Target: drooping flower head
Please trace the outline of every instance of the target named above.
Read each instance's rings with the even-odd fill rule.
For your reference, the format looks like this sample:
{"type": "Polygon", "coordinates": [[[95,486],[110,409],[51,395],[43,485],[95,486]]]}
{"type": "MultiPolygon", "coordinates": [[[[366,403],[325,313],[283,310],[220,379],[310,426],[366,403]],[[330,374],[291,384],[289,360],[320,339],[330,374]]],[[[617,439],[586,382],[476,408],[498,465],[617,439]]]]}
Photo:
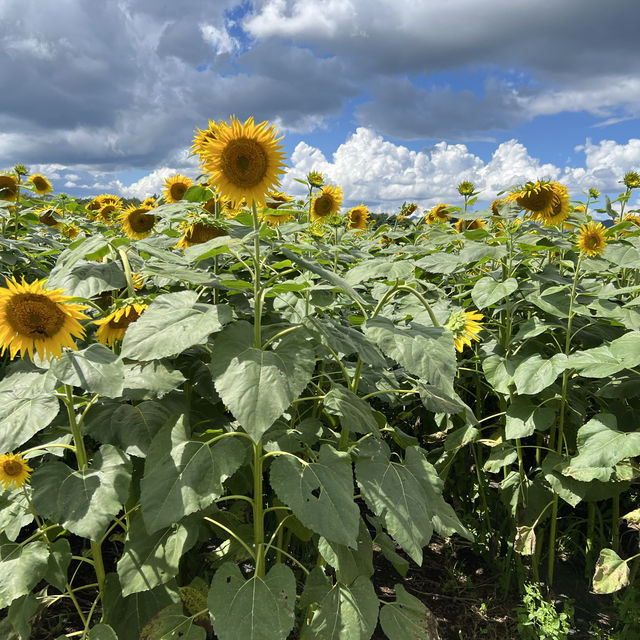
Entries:
{"type": "Polygon", "coordinates": [[[450,213],[449,209],[450,205],[439,203],[426,214],[425,221],[428,224],[433,224],[436,222],[443,222],[448,220],[450,213]]]}
{"type": "Polygon", "coordinates": [[[249,202],[254,201],[260,206],[265,207],[266,193],[280,187],[280,178],[284,171],[284,154],[273,125],[267,127],[267,120],[255,126],[252,116],[243,123],[232,115],[230,124],[220,123],[216,138],[207,142],[204,149],[204,169],[211,174],[210,182],[217,187],[223,196],[234,201],[239,201],[244,197],[249,202]]]}
{"type": "Polygon", "coordinates": [[[457,310],[452,312],[445,326],[453,333],[455,347],[458,352],[462,352],[465,344],[471,347],[471,340],[479,341],[478,333],[482,330],[482,324],[483,314],[476,312],[466,312],[462,310],[457,310]]]}
{"type": "Polygon", "coordinates": [[[471,220],[467,220],[459,219],[454,225],[458,233],[461,233],[465,231],[469,231],[479,229],[486,225],[486,221],[482,219],[471,220]]]}
{"type": "Polygon", "coordinates": [[[172,203],[179,202],[184,196],[186,192],[193,184],[192,180],[180,174],[177,174],[165,180],[163,194],[167,203],[172,203]]]}
{"type": "Polygon", "coordinates": [[[224,224],[220,221],[210,222],[200,219],[198,219],[185,227],[183,236],[174,248],[182,248],[183,250],[193,245],[201,244],[215,238],[228,235],[228,230],[224,224]]]}
{"type": "Polygon", "coordinates": [[[588,224],[581,226],[578,235],[578,241],[577,245],[581,252],[591,257],[596,257],[602,254],[607,243],[606,238],[606,230],[601,223],[596,223],[592,221],[588,224]]]}
{"type": "Polygon", "coordinates": [[[136,321],[146,309],[148,305],[141,303],[133,303],[122,307],[114,311],[102,319],[92,321],[100,327],[96,332],[96,337],[98,341],[107,346],[112,346],[115,341],[123,339],[129,325],[136,321]]]}
{"type": "Polygon", "coordinates": [[[33,184],[35,191],[40,195],[44,195],[54,190],[50,182],[43,176],[39,174],[35,174],[29,177],[29,182],[33,184]]]}
{"type": "Polygon", "coordinates": [[[33,470],[24,459],[21,454],[8,453],[0,456],[0,483],[5,490],[13,488],[21,488],[25,483],[29,481],[30,474],[33,470]]]}
{"type": "Polygon", "coordinates": [[[349,223],[349,229],[366,230],[367,224],[370,214],[368,207],[363,204],[359,205],[359,206],[351,208],[348,213],[349,223]]]}
{"type": "Polygon", "coordinates": [[[61,228],[61,223],[58,218],[63,217],[63,212],[57,208],[49,207],[44,207],[35,211],[35,214],[38,215],[40,223],[50,227],[57,228],[61,228]]]}
{"type": "Polygon", "coordinates": [[[13,174],[4,174],[0,176],[0,200],[6,200],[11,202],[15,202],[17,198],[19,190],[19,185],[18,180],[13,174]]]}
{"type": "Polygon", "coordinates": [[[124,231],[130,239],[142,239],[150,235],[156,222],[156,217],[148,212],[152,209],[145,207],[136,207],[133,205],[123,211],[118,217],[124,231]]]}
{"type": "Polygon", "coordinates": [[[27,353],[32,361],[34,350],[41,359],[49,359],[53,356],[60,357],[63,347],[76,350],[74,338],[84,337],[84,330],[78,321],[87,317],[82,312],[87,306],[68,302],[72,297],[63,295],[63,289],[49,290],[44,287],[45,280],[35,281],[28,285],[24,279],[19,283],[14,279],[6,281],[6,288],[0,288],[0,356],[8,349],[12,360],[19,352],[23,358],[27,353]]]}
{"type": "Polygon", "coordinates": [[[418,207],[417,203],[408,203],[404,202],[401,208],[401,210],[397,217],[397,221],[401,221],[410,216],[417,211],[418,207]]]}
{"type": "Polygon", "coordinates": [[[342,204],[343,196],[340,186],[326,185],[319,194],[314,197],[311,209],[311,221],[324,219],[338,212],[342,204]]]}

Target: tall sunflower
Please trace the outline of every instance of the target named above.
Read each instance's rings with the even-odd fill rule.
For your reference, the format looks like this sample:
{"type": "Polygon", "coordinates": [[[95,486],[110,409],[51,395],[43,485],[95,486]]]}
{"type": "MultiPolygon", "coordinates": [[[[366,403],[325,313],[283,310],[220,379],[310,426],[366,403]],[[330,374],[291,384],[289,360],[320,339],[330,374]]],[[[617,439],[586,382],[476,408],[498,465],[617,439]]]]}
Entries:
{"type": "Polygon", "coordinates": [[[560,224],[569,217],[570,209],[570,203],[568,189],[563,185],[556,182],[550,183],[553,190],[553,195],[550,207],[543,211],[531,213],[533,218],[543,222],[547,226],[556,225],[560,224]]]}
{"type": "Polygon", "coordinates": [[[19,186],[18,179],[14,176],[10,174],[0,175],[0,200],[5,200],[13,202],[16,201],[19,190],[19,186]]]}
{"type": "Polygon", "coordinates": [[[33,470],[24,459],[21,454],[7,453],[0,456],[0,483],[6,490],[12,488],[19,488],[29,481],[30,474],[33,470]]]}
{"type": "Polygon", "coordinates": [[[204,159],[203,165],[205,170],[211,174],[210,184],[216,185],[222,195],[235,201],[240,201],[244,196],[250,203],[253,199],[260,206],[264,207],[266,200],[265,196],[268,191],[276,189],[280,186],[280,177],[284,172],[284,154],[273,125],[267,128],[267,120],[255,126],[253,116],[242,123],[232,115],[229,123],[219,123],[217,137],[206,143],[203,153],[204,159]]]}
{"type": "Polygon", "coordinates": [[[19,352],[23,358],[27,352],[33,362],[34,350],[41,359],[61,356],[63,346],[76,350],[74,337],[84,337],[84,330],[77,320],[88,317],[81,312],[87,306],[67,302],[72,297],[63,295],[63,289],[49,290],[44,287],[45,280],[35,281],[28,285],[24,279],[19,283],[14,279],[6,281],[6,288],[0,288],[0,356],[8,349],[12,360],[19,352]]]}
{"type": "Polygon", "coordinates": [[[43,176],[39,174],[35,174],[29,177],[29,182],[33,184],[35,191],[40,195],[44,195],[54,190],[50,182],[43,176]]]}
{"type": "Polygon", "coordinates": [[[177,174],[165,180],[163,194],[167,203],[174,203],[182,200],[186,192],[193,184],[192,180],[180,174],[177,174]]]}
{"type": "Polygon", "coordinates": [[[343,192],[339,186],[325,185],[319,194],[314,197],[311,210],[311,220],[313,221],[326,218],[338,212],[342,204],[343,196],[343,192]]]}
{"type": "Polygon", "coordinates": [[[136,321],[142,314],[147,309],[148,305],[140,303],[132,303],[116,310],[102,319],[92,321],[100,327],[96,332],[96,337],[98,341],[107,346],[111,346],[116,340],[122,340],[129,325],[136,321]]]}
{"type": "Polygon", "coordinates": [[[596,257],[602,254],[607,243],[606,238],[606,231],[601,222],[597,224],[593,221],[586,225],[582,225],[579,232],[577,245],[581,252],[591,257],[596,257]]]}
{"type": "Polygon", "coordinates": [[[450,205],[439,203],[426,214],[425,221],[428,224],[433,224],[436,222],[443,222],[449,219],[450,211],[449,212],[450,205]]]}
{"type": "Polygon", "coordinates": [[[133,205],[123,211],[118,217],[124,231],[131,239],[142,239],[150,235],[156,222],[155,216],[148,213],[151,208],[143,207],[136,207],[133,205]]]}
{"type": "Polygon", "coordinates": [[[471,340],[479,341],[478,333],[482,330],[482,324],[483,314],[476,312],[466,312],[461,310],[453,311],[445,325],[453,334],[455,347],[458,352],[462,352],[465,344],[471,347],[471,340]]]}
{"type": "Polygon", "coordinates": [[[366,230],[367,224],[370,214],[368,207],[363,204],[361,205],[350,209],[348,213],[349,223],[349,229],[366,230]]]}

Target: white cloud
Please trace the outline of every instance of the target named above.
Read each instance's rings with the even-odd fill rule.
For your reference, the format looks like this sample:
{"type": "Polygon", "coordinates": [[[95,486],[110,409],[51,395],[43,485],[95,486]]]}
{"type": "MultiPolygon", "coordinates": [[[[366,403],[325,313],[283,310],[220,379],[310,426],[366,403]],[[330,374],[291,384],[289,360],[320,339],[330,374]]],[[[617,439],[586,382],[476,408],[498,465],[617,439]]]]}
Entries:
{"type": "Polygon", "coordinates": [[[203,39],[214,48],[217,55],[234,53],[240,49],[240,45],[237,39],[232,37],[224,28],[218,28],[211,24],[202,24],[200,27],[203,39]]]}
{"type": "MultiPolygon", "coordinates": [[[[168,167],[162,167],[155,170],[128,186],[124,186],[120,189],[120,193],[127,197],[136,197],[143,199],[154,194],[160,194],[164,188],[164,183],[166,179],[178,173],[185,174],[176,169],[168,167]]],[[[194,178],[193,174],[186,177],[194,178]]]]}

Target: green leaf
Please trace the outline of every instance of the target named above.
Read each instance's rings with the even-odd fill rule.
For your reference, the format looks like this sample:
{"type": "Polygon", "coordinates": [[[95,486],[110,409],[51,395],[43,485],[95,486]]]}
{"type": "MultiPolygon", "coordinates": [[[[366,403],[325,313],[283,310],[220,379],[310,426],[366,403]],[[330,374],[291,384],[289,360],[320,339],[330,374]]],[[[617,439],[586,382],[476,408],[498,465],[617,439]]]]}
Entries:
{"type": "Polygon", "coordinates": [[[92,407],[85,418],[85,427],[87,434],[99,442],[112,444],[124,450],[127,454],[142,457],[146,456],[152,440],[161,428],[171,419],[175,422],[178,416],[172,415],[168,406],[158,401],[147,401],[136,405],[116,403],[109,403],[92,407]]]}
{"type": "Polygon", "coordinates": [[[52,362],[50,368],[51,373],[62,383],[82,388],[86,392],[112,398],[116,398],[122,395],[124,380],[124,366],[121,359],[105,346],[97,342],[80,351],[65,351],[60,358],[52,362]]]}
{"type": "Polygon", "coordinates": [[[273,350],[263,350],[254,346],[254,327],[247,322],[238,321],[227,327],[214,341],[214,354],[210,367],[217,391],[234,416],[254,441],[258,442],[266,431],[294,400],[298,398],[311,379],[315,366],[315,358],[312,345],[299,331],[284,336],[273,350]]]}
{"type": "Polygon", "coordinates": [[[421,401],[425,408],[435,413],[439,413],[456,414],[464,410],[466,405],[462,402],[455,392],[448,394],[432,385],[426,384],[417,384],[421,401]]]}
{"type": "Polygon", "coordinates": [[[562,470],[563,474],[582,481],[599,480],[605,482],[609,480],[616,464],[622,460],[640,455],[640,432],[622,432],[616,429],[617,423],[615,416],[608,414],[599,414],[584,425],[578,430],[577,439],[578,455],[572,458],[562,470]]]}
{"type": "Polygon", "coordinates": [[[518,281],[514,278],[509,278],[502,282],[496,280],[490,276],[484,276],[477,281],[471,292],[472,299],[476,307],[481,310],[492,305],[506,297],[509,297],[512,293],[518,289],[518,281]]]}
{"type": "Polygon", "coordinates": [[[601,551],[596,565],[592,583],[594,593],[599,594],[607,594],[615,592],[623,588],[629,584],[629,567],[626,561],[622,560],[614,550],[605,548],[601,551]]]}
{"type": "Polygon", "coordinates": [[[47,546],[42,541],[32,541],[24,546],[14,543],[0,544],[0,609],[7,607],[16,599],[29,593],[42,578],[46,572],[49,554],[47,546]]]}
{"type": "Polygon", "coordinates": [[[7,617],[9,621],[21,640],[28,640],[31,636],[31,620],[39,609],[39,605],[38,601],[34,595],[30,593],[15,600],[11,603],[8,612],[7,617]]]}
{"type": "Polygon", "coordinates": [[[197,294],[192,291],[182,291],[158,296],[135,323],[129,326],[123,340],[121,355],[125,358],[136,360],[153,360],[177,355],[192,346],[204,343],[210,334],[220,331],[224,325],[232,320],[232,312],[229,306],[223,305],[212,305],[199,303],[197,294]]]}
{"type": "Polygon", "coordinates": [[[507,409],[505,429],[505,437],[509,440],[519,438],[523,438],[533,434],[535,430],[543,431],[549,428],[555,419],[555,410],[544,406],[538,407],[530,399],[523,397],[516,397],[507,409]]]}
{"type": "Polygon", "coordinates": [[[0,451],[6,452],[13,451],[51,423],[59,411],[59,402],[55,395],[55,378],[46,374],[20,372],[7,377],[2,381],[0,389],[0,451]]]}
{"type": "Polygon", "coordinates": [[[138,516],[132,519],[128,532],[123,553],[117,564],[117,570],[123,589],[122,595],[126,597],[130,594],[150,589],[167,582],[178,574],[180,558],[197,542],[197,527],[186,521],[168,528],[149,534],[145,528],[142,518],[138,516]]]}
{"type": "Polygon", "coordinates": [[[47,461],[33,473],[31,483],[33,494],[32,501],[38,513],[58,523],[77,535],[97,541],[102,537],[113,518],[120,510],[127,499],[131,477],[131,463],[126,455],[111,445],[105,444],[95,454],[91,468],[83,470],[73,470],[61,461],[47,461]]]}
{"type": "Polygon", "coordinates": [[[516,535],[514,541],[514,551],[520,555],[531,556],[535,554],[536,540],[535,528],[530,526],[520,526],[516,528],[516,535]]]}
{"type": "Polygon", "coordinates": [[[349,586],[339,583],[335,584],[320,602],[306,631],[305,637],[311,640],[370,640],[377,624],[379,603],[375,590],[370,580],[364,576],[360,576],[349,586]]]}
{"type": "Polygon", "coordinates": [[[378,516],[383,518],[388,532],[417,564],[422,563],[422,548],[430,541],[433,531],[433,526],[424,490],[420,482],[406,466],[389,460],[390,451],[386,443],[380,442],[377,448],[363,454],[356,462],[356,474],[357,482],[367,506],[378,516]]]}
{"type": "Polygon", "coordinates": [[[583,376],[593,378],[601,378],[608,377],[622,370],[637,367],[640,363],[640,332],[634,331],[625,334],[608,345],[604,345],[588,350],[575,352],[569,356],[565,367],[575,369],[583,376]]]}
{"type": "Polygon", "coordinates": [[[567,463],[560,455],[550,450],[542,463],[542,472],[545,479],[558,496],[573,507],[585,498],[587,491],[587,483],[579,481],[573,478],[564,476],[560,471],[567,463]]]}
{"type": "Polygon", "coordinates": [[[489,384],[499,393],[507,395],[510,393],[510,386],[514,384],[514,374],[518,365],[524,360],[520,357],[511,357],[507,359],[494,353],[482,361],[482,368],[489,384]]]}
{"type": "Polygon", "coordinates": [[[271,485],[281,501],[291,508],[294,514],[303,525],[331,541],[356,549],[359,524],[359,509],[353,498],[354,492],[352,469],[349,453],[337,451],[327,444],[320,446],[318,462],[307,463],[291,456],[278,456],[271,465],[270,476],[271,485]]]}
{"type": "Polygon", "coordinates": [[[323,399],[324,408],[331,414],[340,416],[342,428],[351,431],[362,434],[373,433],[376,437],[380,437],[380,432],[369,403],[358,396],[350,390],[336,383],[323,399]]]}
{"type": "Polygon", "coordinates": [[[438,252],[426,256],[416,261],[415,265],[428,273],[445,274],[449,274],[454,272],[461,268],[463,264],[459,256],[442,252],[438,252]]]}
{"type": "Polygon", "coordinates": [[[72,559],[72,553],[69,541],[65,538],[59,538],[49,545],[50,553],[47,569],[44,579],[58,589],[59,591],[64,592],[68,581],[67,576],[67,571],[72,559]]]}
{"type": "Polygon", "coordinates": [[[356,266],[349,269],[345,276],[345,280],[351,285],[355,285],[372,279],[381,278],[390,281],[404,281],[413,275],[414,267],[412,260],[391,261],[386,257],[382,258],[375,258],[362,261],[356,266]]]}
{"type": "Polygon", "coordinates": [[[178,369],[174,369],[159,361],[151,361],[142,363],[126,364],[124,368],[125,373],[124,394],[127,398],[135,400],[146,400],[160,398],[181,386],[186,378],[178,369]]]}
{"type": "Polygon", "coordinates": [[[244,462],[247,447],[237,438],[224,438],[212,446],[199,441],[189,440],[184,415],[174,421],[169,421],[153,439],[146,458],[144,475],[141,481],[141,494],[140,499],[144,521],[150,534],[181,520],[184,516],[206,508],[223,493],[222,482],[233,474],[244,462]]]}
{"type": "Polygon", "coordinates": [[[519,363],[513,375],[514,382],[519,394],[532,395],[537,394],[552,384],[563,369],[566,358],[563,354],[557,354],[549,359],[542,359],[538,353],[525,359],[519,363]]]}
{"type": "Polygon", "coordinates": [[[421,601],[407,592],[401,584],[395,584],[396,601],[392,603],[384,603],[380,611],[380,624],[383,631],[389,640],[439,640],[437,629],[437,622],[434,616],[421,601]]]}
{"type": "Polygon", "coordinates": [[[412,374],[420,377],[422,382],[430,383],[446,392],[452,391],[457,365],[452,333],[441,327],[428,327],[413,322],[406,328],[397,327],[389,318],[377,317],[366,321],[363,328],[365,335],[378,345],[384,354],[397,362],[412,374]]]}
{"type": "Polygon", "coordinates": [[[207,634],[204,628],[200,626],[191,618],[184,615],[182,604],[172,604],[161,611],[148,622],[141,631],[140,636],[140,640],[206,640],[207,634]]]}
{"type": "Polygon", "coordinates": [[[26,497],[22,491],[19,492],[9,489],[0,494],[0,534],[4,534],[9,541],[15,541],[23,527],[31,523],[34,519],[26,497]]]}
{"type": "Polygon", "coordinates": [[[211,583],[208,599],[209,611],[216,636],[221,640],[245,640],[249,638],[262,638],[270,640],[285,640],[293,628],[295,620],[296,583],[294,574],[290,568],[281,563],[273,566],[264,579],[255,576],[248,580],[244,579],[240,570],[235,564],[227,563],[218,569],[211,583]]]}
{"type": "Polygon", "coordinates": [[[492,473],[498,473],[502,468],[511,464],[517,459],[517,453],[515,447],[511,444],[507,442],[503,442],[491,448],[490,456],[485,462],[482,470],[492,473]]]}
{"type": "Polygon", "coordinates": [[[332,542],[321,536],[318,542],[318,550],[327,563],[335,569],[338,580],[343,583],[349,585],[359,576],[371,577],[374,573],[372,540],[364,522],[361,518],[357,540],[357,546],[355,550],[347,546],[332,542]]]}
{"type": "Polygon", "coordinates": [[[115,262],[104,263],[92,261],[78,261],[69,269],[60,268],[56,267],[51,273],[47,281],[47,288],[52,289],[63,289],[67,295],[85,298],[91,298],[105,291],[123,288],[127,286],[126,278],[123,270],[119,263],[115,262]]]}
{"type": "Polygon", "coordinates": [[[88,640],[119,640],[115,632],[112,627],[104,623],[100,623],[92,627],[88,635],[88,640]]]}

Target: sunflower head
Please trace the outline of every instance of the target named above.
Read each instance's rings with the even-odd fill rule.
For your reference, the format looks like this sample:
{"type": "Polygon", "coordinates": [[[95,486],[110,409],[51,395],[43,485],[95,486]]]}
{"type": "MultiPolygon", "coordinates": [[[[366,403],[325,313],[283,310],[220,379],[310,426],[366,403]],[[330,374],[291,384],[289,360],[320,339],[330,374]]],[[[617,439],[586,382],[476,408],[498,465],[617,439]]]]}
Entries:
{"type": "Polygon", "coordinates": [[[25,483],[29,481],[32,470],[24,459],[21,454],[8,453],[0,456],[0,483],[6,490],[12,488],[21,488],[25,483]]]}
{"type": "Polygon", "coordinates": [[[439,203],[426,214],[425,221],[428,224],[433,224],[437,222],[443,222],[449,219],[450,211],[450,205],[439,203]]]}
{"type": "Polygon", "coordinates": [[[586,207],[583,205],[578,205],[573,208],[573,211],[577,213],[585,213],[586,211],[586,207]]]}
{"type": "Polygon", "coordinates": [[[15,202],[17,198],[19,190],[19,183],[17,178],[11,174],[2,174],[0,177],[0,200],[6,200],[11,202],[15,202]]]}
{"type": "Polygon", "coordinates": [[[150,209],[145,207],[136,207],[133,205],[123,211],[118,217],[124,231],[130,239],[142,239],[150,235],[156,222],[155,216],[149,213],[150,209]]]}
{"type": "Polygon", "coordinates": [[[55,228],[61,228],[61,223],[59,218],[63,217],[63,212],[56,208],[48,207],[44,207],[38,210],[34,213],[39,216],[39,222],[47,226],[55,228]]]}
{"type": "Polygon", "coordinates": [[[597,189],[593,188],[590,188],[589,191],[589,197],[594,200],[599,198],[600,197],[600,193],[597,189]]]}
{"type": "Polygon", "coordinates": [[[397,217],[397,221],[401,221],[410,216],[417,211],[418,207],[417,203],[411,203],[403,202],[400,212],[397,217]]]}
{"type": "Polygon", "coordinates": [[[538,181],[536,182],[528,182],[521,188],[509,194],[505,200],[511,202],[515,201],[521,208],[536,214],[546,214],[551,208],[554,195],[554,189],[551,182],[538,181]]]}
{"type": "Polygon", "coordinates": [[[219,123],[209,120],[209,125],[207,129],[197,129],[193,141],[190,151],[191,154],[200,156],[200,163],[202,164],[204,160],[204,151],[208,142],[216,139],[217,137],[220,125],[224,124],[223,122],[219,123]]]}
{"type": "Polygon", "coordinates": [[[265,196],[267,192],[276,189],[280,186],[280,177],[284,172],[284,154],[273,125],[268,128],[266,120],[256,126],[252,117],[242,123],[232,115],[229,123],[220,123],[216,139],[207,142],[203,152],[204,159],[203,166],[211,175],[210,183],[214,184],[223,196],[238,202],[244,197],[250,202],[254,200],[260,206],[265,207],[265,196]]]}
{"type": "Polygon", "coordinates": [[[155,198],[151,196],[146,198],[141,202],[140,207],[144,208],[151,209],[156,207],[156,198],[155,198]]]}
{"type": "Polygon", "coordinates": [[[469,231],[479,229],[486,225],[486,221],[481,219],[471,220],[467,220],[459,219],[454,225],[458,233],[461,233],[465,231],[469,231]]]}
{"type": "Polygon", "coordinates": [[[349,229],[365,230],[371,213],[366,205],[362,204],[349,210],[348,214],[349,224],[349,229]]]}
{"type": "Polygon", "coordinates": [[[602,254],[607,243],[606,238],[606,230],[601,223],[596,223],[592,221],[588,224],[581,226],[578,235],[578,240],[577,245],[580,251],[590,257],[595,257],[602,254]]]}
{"type": "Polygon", "coordinates": [[[315,171],[310,171],[307,175],[307,180],[310,186],[317,188],[322,188],[324,185],[324,179],[323,174],[315,171]]]}
{"type": "Polygon", "coordinates": [[[475,185],[470,181],[462,181],[457,188],[459,194],[463,196],[470,196],[474,195],[475,185]]]}
{"type": "Polygon", "coordinates": [[[39,174],[35,174],[29,177],[29,182],[32,183],[35,190],[39,195],[45,195],[53,190],[51,183],[43,176],[39,174]]]}
{"type": "Polygon", "coordinates": [[[165,180],[163,194],[167,203],[172,203],[179,202],[184,196],[186,192],[193,184],[192,180],[180,174],[177,174],[165,180]]]}
{"type": "Polygon", "coordinates": [[[339,186],[327,185],[323,187],[321,192],[314,197],[311,210],[311,220],[314,221],[324,219],[338,212],[342,204],[343,196],[342,190],[339,186]]]}
{"type": "Polygon", "coordinates": [[[276,209],[282,205],[282,204],[290,202],[293,199],[285,193],[278,191],[272,191],[266,194],[267,198],[266,203],[267,207],[272,209],[276,209]]]}
{"type": "Polygon", "coordinates": [[[113,204],[104,204],[99,210],[97,214],[96,219],[104,224],[109,225],[113,224],[119,215],[121,210],[117,205],[113,204]]]}
{"type": "Polygon", "coordinates": [[[215,238],[228,235],[228,230],[223,222],[217,220],[213,223],[199,218],[190,224],[185,228],[183,236],[174,248],[182,248],[183,250],[193,245],[201,244],[215,238]]]}
{"type": "Polygon", "coordinates": [[[628,189],[640,188],[640,174],[635,171],[628,171],[623,178],[623,182],[628,189]]]}
{"type": "Polygon", "coordinates": [[[471,340],[479,341],[478,333],[482,330],[482,323],[483,315],[476,312],[466,312],[462,310],[457,310],[452,312],[445,326],[452,332],[454,339],[454,344],[457,351],[462,352],[465,344],[471,347],[471,340]]]}
{"type": "Polygon", "coordinates": [[[491,204],[491,208],[493,215],[497,216],[501,216],[500,210],[500,206],[507,201],[504,199],[495,199],[491,204]]]}
{"type": "Polygon", "coordinates": [[[122,201],[120,197],[112,194],[101,194],[95,198],[95,202],[100,203],[98,209],[105,205],[114,205],[118,209],[122,209],[122,201]]]}
{"type": "Polygon", "coordinates": [[[73,240],[79,235],[80,231],[79,227],[73,223],[65,224],[61,226],[61,231],[63,235],[71,240],[73,240]]]}
{"type": "Polygon", "coordinates": [[[51,356],[60,357],[63,347],[77,349],[73,337],[83,337],[84,331],[78,321],[87,317],[82,312],[87,306],[69,303],[70,297],[63,295],[63,289],[49,290],[44,287],[44,280],[27,284],[24,279],[19,283],[13,279],[6,281],[6,288],[0,288],[0,356],[8,349],[12,360],[19,352],[23,356],[28,353],[33,362],[34,350],[42,360],[51,356]]]}
{"type": "Polygon", "coordinates": [[[98,341],[107,346],[111,346],[117,340],[122,340],[129,325],[136,321],[146,309],[149,305],[134,302],[121,307],[100,320],[93,321],[93,323],[99,326],[96,332],[96,337],[98,341]]]}

